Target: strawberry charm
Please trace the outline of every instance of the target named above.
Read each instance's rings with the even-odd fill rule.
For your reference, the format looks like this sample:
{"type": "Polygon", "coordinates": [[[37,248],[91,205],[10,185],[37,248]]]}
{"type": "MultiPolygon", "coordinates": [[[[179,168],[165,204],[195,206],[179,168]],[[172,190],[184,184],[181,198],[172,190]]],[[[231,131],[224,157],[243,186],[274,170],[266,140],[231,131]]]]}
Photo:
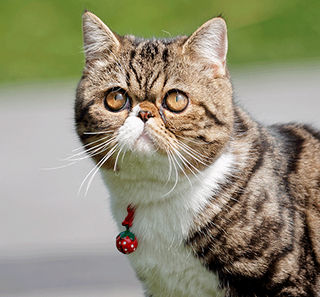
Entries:
{"type": "Polygon", "coordinates": [[[121,232],[117,237],[116,239],[116,243],[117,249],[121,252],[125,254],[129,254],[135,251],[138,245],[138,242],[134,234],[128,230],[121,232]]]}
{"type": "Polygon", "coordinates": [[[120,233],[116,238],[116,243],[117,249],[121,252],[125,254],[129,254],[135,251],[138,245],[138,243],[137,239],[134,234],[130,231],[130,227],[131,227],[133,222],[135,209],[130,205],[127,208],[127,210],[128,214],[122,223],[122,225],[126,227],[126,230],[120,233]]]}

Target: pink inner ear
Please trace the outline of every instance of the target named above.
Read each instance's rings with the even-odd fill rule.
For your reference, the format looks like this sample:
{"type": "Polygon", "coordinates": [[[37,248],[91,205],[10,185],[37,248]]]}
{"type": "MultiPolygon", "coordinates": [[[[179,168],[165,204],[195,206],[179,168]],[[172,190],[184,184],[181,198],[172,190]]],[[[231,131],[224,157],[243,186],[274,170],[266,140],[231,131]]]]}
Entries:
{"type": "Polygon", "coordinates": [[[210,20],[204,24],[195,32],[190,36],[188,40],[184,46],[184,52],[189,53],[200,60],[201,60],[211,67],[213,68],[214,77],[220,77],[226,75],[226,66],[227,42],[227,30],[226,25],[223,19],[219,18],[215,18],[210,20]]]}
{"type": "Polygon", "coordinates": [[[212,64],[211,67],[213,70],[213,78],[218,78],[226,75],[227,71],[226,70],[226,61],[223,61],[220,65],[218,64],[212,64]]]}
{"type": "Polygon", "coordinates": [[[219,46],[216,47],[217,55],[221,61],[224,65],[222,66],[225,66],[225,63],[227,48],[227,35],[226,31],[221,31],[219,35],[219,46]]]}

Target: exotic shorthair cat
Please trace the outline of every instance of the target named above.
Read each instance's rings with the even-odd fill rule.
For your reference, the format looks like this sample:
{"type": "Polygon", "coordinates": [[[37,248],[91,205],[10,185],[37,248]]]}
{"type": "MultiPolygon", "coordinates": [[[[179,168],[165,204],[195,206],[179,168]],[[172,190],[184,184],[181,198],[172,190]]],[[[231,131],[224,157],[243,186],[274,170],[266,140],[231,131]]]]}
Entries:
{"type": "Polygon", "coordinates": [[[83,75],[77,89],[75,108],[76,130],[87,152],[94,160],[103,177],[110,194],[112,213],[122,231],[121,221],[126,217],[128,205],[135,207],[135,213],[131,230],[140,242],[136,251],[127,256],[141,281],[147,297],[278,296],[320,296],[320,134],[311,127],[295,123],[265,127],[255,121],[233,102],[232,87],[226,65],[227,45],[227,31],[225,21],[220,17],[209,20],[191,35],[167,39],[144,39],[131,36],[120,36],[113,32],[94,14],[86,11],[83,16],[84,47],[86,59],[83,75]]]}

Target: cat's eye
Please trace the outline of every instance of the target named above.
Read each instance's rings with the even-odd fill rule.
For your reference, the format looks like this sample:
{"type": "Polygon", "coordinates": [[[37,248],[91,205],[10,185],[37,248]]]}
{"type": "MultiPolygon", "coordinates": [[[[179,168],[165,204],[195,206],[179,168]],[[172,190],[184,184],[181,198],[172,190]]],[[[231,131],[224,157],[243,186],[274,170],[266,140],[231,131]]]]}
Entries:
{"type": "Polygon", "coordinates": [[[128,106],[129,100],[129,98],[125,91],[122,89],[116,88],[118,89],[112,89],[106,92],[105,99],[104,103],[108,110],[109,109],[111,111],[116,112],[121,110],[128,106]]]}
{"type": "Polygon", "coordinates": [[[175,113],[181,112],[186,109],[187,105],[188,107],[189,100],[187,96],[182,92],[178,90],[170,90],[166,95],[163,103],[164,107],[173,112],[177,112],[175,113]]]}

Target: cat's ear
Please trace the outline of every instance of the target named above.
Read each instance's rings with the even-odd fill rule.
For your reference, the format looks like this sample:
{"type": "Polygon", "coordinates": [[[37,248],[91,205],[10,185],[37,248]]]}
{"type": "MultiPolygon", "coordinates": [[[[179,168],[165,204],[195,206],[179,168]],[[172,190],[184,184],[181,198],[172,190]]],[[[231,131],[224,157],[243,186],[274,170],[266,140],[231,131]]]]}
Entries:
{"type": "Polygon", "coordinates": [[[226,24],[223,18],[218,17],[212,19],[208,21],[204,24],[189,37],[186,41],[183,46],[183,53],[190,55],[204,61],[206,63],[213,66],[215,70],[215,74],[219,76],[222,75],[222,76],[226,74],[226,58],[228,46],[227,33],[227,29],[226,24]]]}
{"type": "Polygon", "coordinates": [[[120,47],[119,37],[108,28],[97,16],[87,10],[82,17],[83,34],[84,46],[84,51],[87,59],[91,59],[98,58],[104,53],[114,52],[120,47]]]}

